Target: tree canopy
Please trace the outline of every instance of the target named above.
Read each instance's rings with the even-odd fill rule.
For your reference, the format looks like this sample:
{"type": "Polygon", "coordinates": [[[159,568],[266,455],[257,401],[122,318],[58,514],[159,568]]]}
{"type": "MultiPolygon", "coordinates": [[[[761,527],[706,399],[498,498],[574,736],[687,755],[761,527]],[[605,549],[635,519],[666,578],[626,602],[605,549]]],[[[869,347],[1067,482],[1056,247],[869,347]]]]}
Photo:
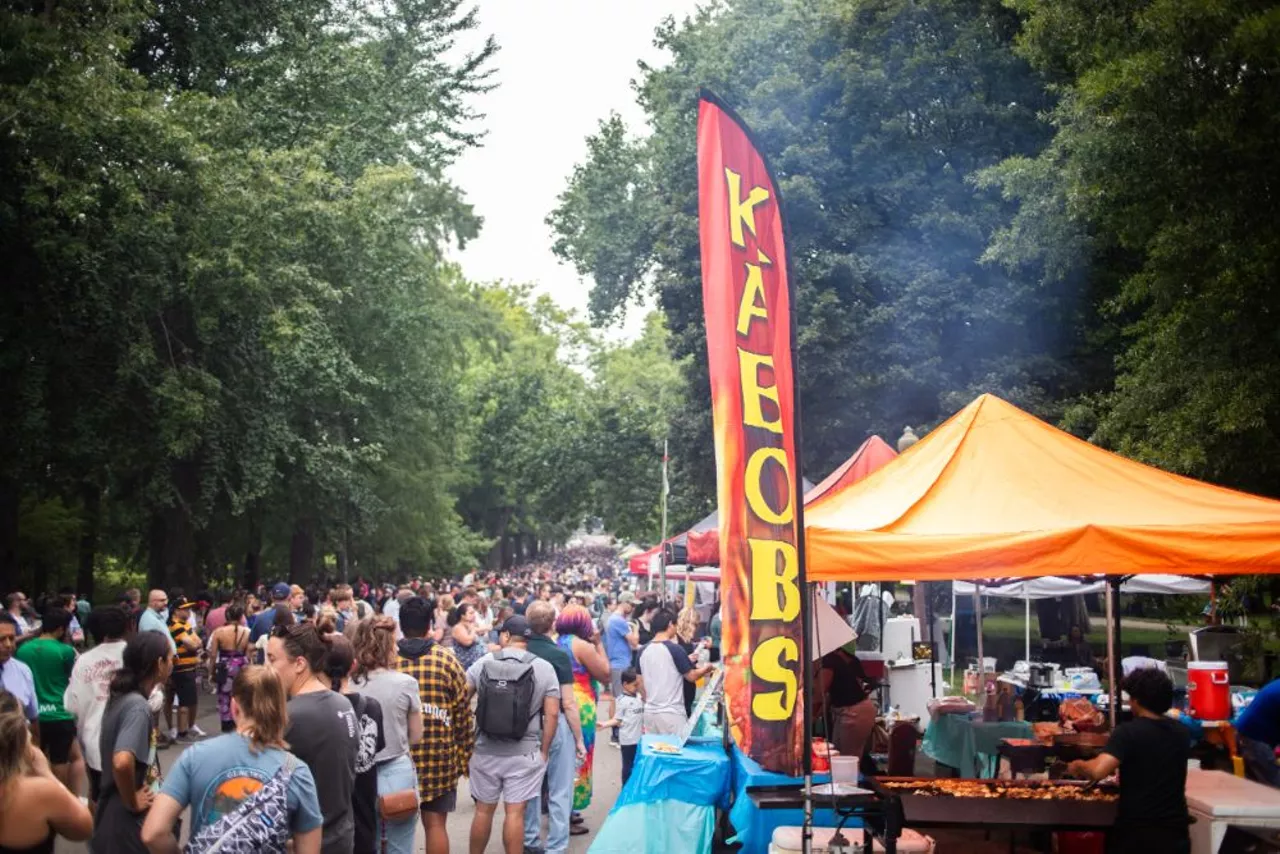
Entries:
{"type": "MultiPolygon", "coordinates": [[[[1271,233],[1277,22],[1268,4],[1138,0],[1103,7],[1085,2],[958,0],[727,0],[661,27],[656,38],[669,60],[640,67],[635,86],[646,126],[628,129],[617,115],[605,116],[550,217],[558,253],[592,281],[592,316],[607,321],[645,297],[657,298],[692,390],[706,388],[697,227],[695,137],[697,88],[706,85],[739,109],[770,158],[785,201],[799,331],[798,356],[807,474],[821,477],[873,431],[894,439],[905,425],[928,428],[982,391],[994,391],[1091,439],[1157,465],[1239,487],[1280,495],[1274,447],[1280,342],[1272,328],[1276,243],[1271,233]]],[[[695,459],[698,487],[714,490],[707,395],[691,394],[689,407],[672,417],[680,457],[695,459]]]]}
{"type": "Polygon", "coordinates": [[[7,3],[0,11],[0,384],[0,577],[38,590],[145,572],[152,584],[180,585],[440,573],[513,561],[565,539],[588,519],[645,544],[658,539],[664,443],[670,443],[670,533],[710,510],[715,493],[698,247],[695,153],[696,90],[708,86],[741,111],[772,161],[785,199],[796,306],[806,474],[821,478],[874,432],[893,440],[906,425],[927,429],[981,391],[993,391],[1094,441],[1174,471],[1280,496],[1280,338],[1275,330],[1280,242],[1274,237],[1280,22],[1270,4],[1172,0],[755,0],[719,0],[655,32],[666,60],[637,68],[641,128],[605,114],[547,221],[552,248],[588,281],[591,324],[656,305],[635,341],[616,344],[524,283],[470,282],[448,254],[484,227],[448,168],[484,135],[483,100],[501,56],[463,0],[82,2],[7,3]]]}

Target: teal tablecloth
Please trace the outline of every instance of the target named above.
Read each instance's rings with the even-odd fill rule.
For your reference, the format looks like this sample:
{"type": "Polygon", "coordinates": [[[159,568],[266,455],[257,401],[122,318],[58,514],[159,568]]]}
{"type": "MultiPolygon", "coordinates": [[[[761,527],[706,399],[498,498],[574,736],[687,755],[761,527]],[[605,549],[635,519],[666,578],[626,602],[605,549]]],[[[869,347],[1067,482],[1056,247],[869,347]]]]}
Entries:
{"type": "Polygon", "coordinates": [[[1033,738],[1032,724],[1025,722],[985,722],[962,715],[946,714],[935,717],[927,727],[921,749],[935,761],[957,768],[962,776],[994,777],[997,770],[997,752],[1001,740],[1005,738],[1033,738]]]}
{"type": "Polygon", "coordinates": [[[631,777],[623,789],[589,849],[589,854],[666,854],[677,851],[693,854],[711,854],[716,809],[727,807],[730,781],[730,759],[719,741],[688,741],[679,754],[657,753],[652,748],[655,743],[675,743],[675,736],[647,734],[642,736],[631,777]]]}

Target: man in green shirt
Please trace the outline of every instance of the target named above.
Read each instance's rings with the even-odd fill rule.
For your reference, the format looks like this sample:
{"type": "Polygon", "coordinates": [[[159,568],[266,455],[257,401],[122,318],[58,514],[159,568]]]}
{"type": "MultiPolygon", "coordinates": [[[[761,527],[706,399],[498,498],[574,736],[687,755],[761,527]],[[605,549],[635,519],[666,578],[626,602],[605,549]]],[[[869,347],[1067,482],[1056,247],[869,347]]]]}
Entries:
{"type": "Polygon", "coordinates": [[[44,614],[39,636],[24,643],[17,650],[16,657],[31,669],[35,685],[42,747],[46,753],[54,775],[75,794],[83,791],[85,783],[85,764],[76,736],[77,732],[74,716],[64,708],[63,699],[77,654],[66,640],[72,615],[63,607],[52,607],[44,614]]]}

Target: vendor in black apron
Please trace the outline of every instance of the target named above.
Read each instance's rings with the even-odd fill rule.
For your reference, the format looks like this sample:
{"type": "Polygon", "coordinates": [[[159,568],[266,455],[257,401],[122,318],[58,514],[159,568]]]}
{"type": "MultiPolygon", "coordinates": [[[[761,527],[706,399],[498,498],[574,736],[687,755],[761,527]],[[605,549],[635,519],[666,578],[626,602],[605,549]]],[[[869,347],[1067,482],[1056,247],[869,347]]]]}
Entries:
{"type": "Polygon", "coordinates": [[[846,648],[841,648],[822,657],[819,675],[817,712],[830,723],[830,740],[842,756],[850,756],[861,759],[868,739],[875,725],[876,705],[869,699],[870,683],[859,659],[846,648]]]}
{"type": "Polygon", "coordinates": [[[1156,668],[1143,668],[1135,671],[1123,679],[1120,688],[1128,694],[1134,719],[1115,728],[1100,756],[1088,761],[1078,760],[1068,766],[1068,774],[1095,780],[1103,779],[1120,769],[1120,799],[1116,824],[1107,834],[1107,852],[1160,852],[1170,854],[1187,854],[1190,850],[1189,817],[1185,794],[1187,769],[1191,740],[1190,732],[1184,725],[1165,716],[1172,703],[1173,687],[1168,675],[1156,668]]]}

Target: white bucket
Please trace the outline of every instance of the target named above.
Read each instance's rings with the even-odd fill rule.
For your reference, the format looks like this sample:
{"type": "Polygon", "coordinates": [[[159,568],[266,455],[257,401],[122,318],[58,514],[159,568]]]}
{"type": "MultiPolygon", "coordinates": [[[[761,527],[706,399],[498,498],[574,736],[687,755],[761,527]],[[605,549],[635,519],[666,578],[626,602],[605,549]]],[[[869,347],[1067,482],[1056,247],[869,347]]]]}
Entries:
{"type": "Polygon", "coordinates": [[[833,756],[830,761],[831,765],[831,778],[833,783],[843,783],[856,784],[858,780],[859,761],[858,757],[848,756],[833,756]]]}

